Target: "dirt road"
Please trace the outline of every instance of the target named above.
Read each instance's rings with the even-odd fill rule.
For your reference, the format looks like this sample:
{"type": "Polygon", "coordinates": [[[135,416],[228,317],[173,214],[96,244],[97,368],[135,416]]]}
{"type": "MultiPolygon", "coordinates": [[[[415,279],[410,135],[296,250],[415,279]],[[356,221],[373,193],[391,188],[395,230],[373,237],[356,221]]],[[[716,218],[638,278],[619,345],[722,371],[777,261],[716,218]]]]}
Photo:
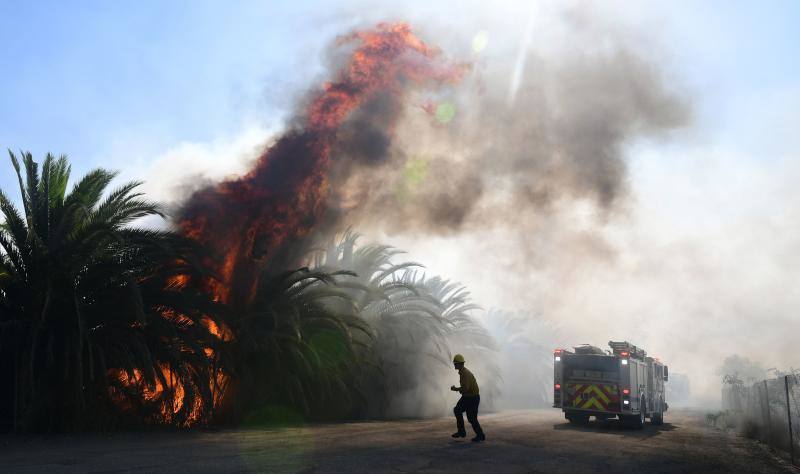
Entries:
{"type": "Polygon", "coordinates": [[[0,438],[0,472],[162,472],[166,471],[351,472],[717,472],[792,472],[754,442],[707,428],[702,424],[701,413],[671,412],[663,427],[647,426],[642,432],[624,429],[614,422],[607,425],[594,424],[578,428],[569,426],[557,410],[531,410],[481,416],[488,442],[478,444],[450,438],[454,423],[450,418],[436,420],[354,423],[268,430],[226,430],[215,432],[169,433],[129,433],[106,436],[95,435],[31,437],[8,436],[0,438]]]}

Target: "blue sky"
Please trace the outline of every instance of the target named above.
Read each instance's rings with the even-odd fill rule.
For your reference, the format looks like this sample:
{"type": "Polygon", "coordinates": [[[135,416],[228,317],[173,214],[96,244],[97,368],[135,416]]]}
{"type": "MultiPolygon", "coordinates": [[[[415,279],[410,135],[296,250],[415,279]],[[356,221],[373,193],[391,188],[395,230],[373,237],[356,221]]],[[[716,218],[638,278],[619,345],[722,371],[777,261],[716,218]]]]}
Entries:
{"type": "MultiPolygon", "coordinates": [[[[182,141],[202,142],[235,132],[246,121],[275,122],[291,105],[291,98],[319,75],[323,47],[348,24],[352,11],[365,11],[364,18],[415,17],[415,10],[446,13],[449,6],[435,7],[412,1],[405,7],[375,3],[364,8],[342,7],[340,2],[203,2],[199,1],[143,2],[33,2],[2,0],[0,8],[0,145],[5,148],[30,150],[40,157],[44,152],[67,153],[79,171],[96,166],[129,167],[132,155],[142,160],[182,141]]],[[[730,133],[745,145],[753,116],[764,100],[779,91],[798,87],[800,47],[800,3],[791,1],[751,2],[737,1],[685,2],[639,6],[635,21],[641,21],[668,50],[672,68],[692,90],[701,127],[708,138],[730,133]]],[[[459,20],[438,15],[431,22],[458,26],[459,20]]],[[[0,186],[8,190],[10,168],[2,166],[0,186]]]]}
{"type": "MultiPolygon", "coordinates": [[[[5,148],[29,150],[39,157],[47,151],[69,154],[76,168],[83,170],[95,166],[124,167],[132,155],[155,154],[180,141],[202,141],[233,132],[253,113],[268,119],[287,107],[288,92],[314,68],[307,57],[314,57],[321,31],[312,32],[307,6],[294,4],[291,10],[271,7],[264,3],[238,4],[233,10],[219,2],[131,2],[126,6],[120,2],[1,2],[0,7],[0,67],[4,72],[0,81],[0,143],[5,148]],[[136,148],[115,157],[110,152],[119,150],[121,144],[136,148]]],[[[7,190],[9,168],[3,166],[1,186],[7,190]]]]}

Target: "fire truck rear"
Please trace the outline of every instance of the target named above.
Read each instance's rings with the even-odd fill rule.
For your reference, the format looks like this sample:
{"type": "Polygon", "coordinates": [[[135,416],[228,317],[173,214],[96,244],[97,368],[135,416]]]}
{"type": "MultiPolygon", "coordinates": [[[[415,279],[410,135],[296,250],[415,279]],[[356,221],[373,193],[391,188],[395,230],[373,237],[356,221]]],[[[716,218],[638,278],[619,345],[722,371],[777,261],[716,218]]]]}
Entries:
{"type": "Polygon", "coordinates": [[[564,349],[556,349],[554,353],[554,407],[562,409],[567,420],[574,424],[586,424],[592,415],[599,420],[618,418],[627,426],[642,428],[647,417],[653,425],[663,424],[663,416],[668,406],[665,400],[664,382],[668,380],[668,368],[655,358],[648,357],[645,351],[627,342],[609,341],[610,351],[604,351],[594,346],[585,345],[574,348],[574,352],[564,349]]]}

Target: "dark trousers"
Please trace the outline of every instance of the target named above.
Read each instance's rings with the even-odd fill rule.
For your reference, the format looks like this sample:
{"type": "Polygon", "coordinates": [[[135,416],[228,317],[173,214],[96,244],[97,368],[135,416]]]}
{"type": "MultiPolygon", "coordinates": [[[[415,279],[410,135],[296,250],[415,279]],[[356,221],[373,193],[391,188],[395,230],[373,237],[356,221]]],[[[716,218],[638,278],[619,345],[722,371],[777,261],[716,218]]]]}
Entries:
{"type": "Polygon", "coordinates": [[[463,417],[463,413],[466,412],[467,418],[477,436],[478,435],[484,435],[477,418],[480,399],[480,395],[474,396],[462,396],[454,408],[454,413],[456,418],[458,433],[465,433],[465,429],[463,417]]]}

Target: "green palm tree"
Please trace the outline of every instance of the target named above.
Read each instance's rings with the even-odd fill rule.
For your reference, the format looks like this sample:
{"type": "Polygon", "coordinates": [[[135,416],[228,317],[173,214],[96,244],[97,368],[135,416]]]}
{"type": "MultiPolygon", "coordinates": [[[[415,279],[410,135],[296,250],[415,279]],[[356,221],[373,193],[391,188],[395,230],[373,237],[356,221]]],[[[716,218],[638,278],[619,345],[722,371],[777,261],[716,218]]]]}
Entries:
{"type": "MultiPolygon", "coordinates": [[[[491,338],[470,314],[477,308],[469,302],[468,293],[460,286],[439,278],[427,279],[418,270],[423,266],[414,262],[393,263],[393,258],[404,252],[385,245],[369,245],[357,247],[358,234],[347,231],[338,244],[332,244],[317,253],[314,262],[315,268],[325,271],[352,270],[357,276],[336,277],[336,284],[350,293],[357,305],[360,317],[369,324],[375,334],[374,349],[380,365],[380,372],[374,375],[370,400],[369,414],[373,416],[432,416],[447,413],[453,401],[448,384],[441,381],[454,377],[451,348],[458,348],[488,363],[493,359],[488,355],[494,351],[491,338]]],[[[487,377],[484,388],[489,389],[496,383],[487,377]]]]}
{"type": "Polygon", "coordinates": [[[465,356],[472,371],[480,378],[482,401],[482,408],[486,410],[496,410],[503,380],[499,362],[498,346],[494,338],[483,324],[476,318],[475,313],[482,310],[479,305],[472,303],[469,292],[464,285],[437,276],[430,278],[413,274],[407,277],[425,288],[436,300],[440,301],[443,308],[442,316],[446,322],[446,338],[448,346],[465,356]]]}
{"type": "Polygon", "coordinates": [[[371,350],[372,334],[368,325],[359,318],[356,306],[351,296],[336,285],[336,279],[353,273],[342,271],[328,273],[302,268],[259,281],[250,310],[231,321],[230,326],[235,336],[231,348],[237,370],[222,406],[221,421],[242,421],[247,424],[278,423],[311,419],[339,419],[356,417],[365,402],[365,372],[374,366],[371,350]]]}
{"type": "Polygon", "coordinates": [[[193,245],[172,233],[131,227],[133,220],[160,214],[159,208],[136,192],[139,182],[128,183],[110,192],[105,191],[116,174],[99,168],[81,178],[68,194],[70,167],[66,158],[47,155],[40,168],[29,152],[18,157],[9,153],[19,182],[23,212],[19,211],[8,196],[0,190],[0,210],[4,218],[0,233],[0,358],[4,361],[0,368],[0,394],[4,408],[0,422],[15,430],[73,430],[121,420],[118,413],[128,414],[131,420],[183,424],[205,417],[211,402],[209,367],[205,349],[220,344],[199,321],[216,310],[201,292],[173,283],[177,277],[199,275],[199,266],[192,264],[193,245]]]}

